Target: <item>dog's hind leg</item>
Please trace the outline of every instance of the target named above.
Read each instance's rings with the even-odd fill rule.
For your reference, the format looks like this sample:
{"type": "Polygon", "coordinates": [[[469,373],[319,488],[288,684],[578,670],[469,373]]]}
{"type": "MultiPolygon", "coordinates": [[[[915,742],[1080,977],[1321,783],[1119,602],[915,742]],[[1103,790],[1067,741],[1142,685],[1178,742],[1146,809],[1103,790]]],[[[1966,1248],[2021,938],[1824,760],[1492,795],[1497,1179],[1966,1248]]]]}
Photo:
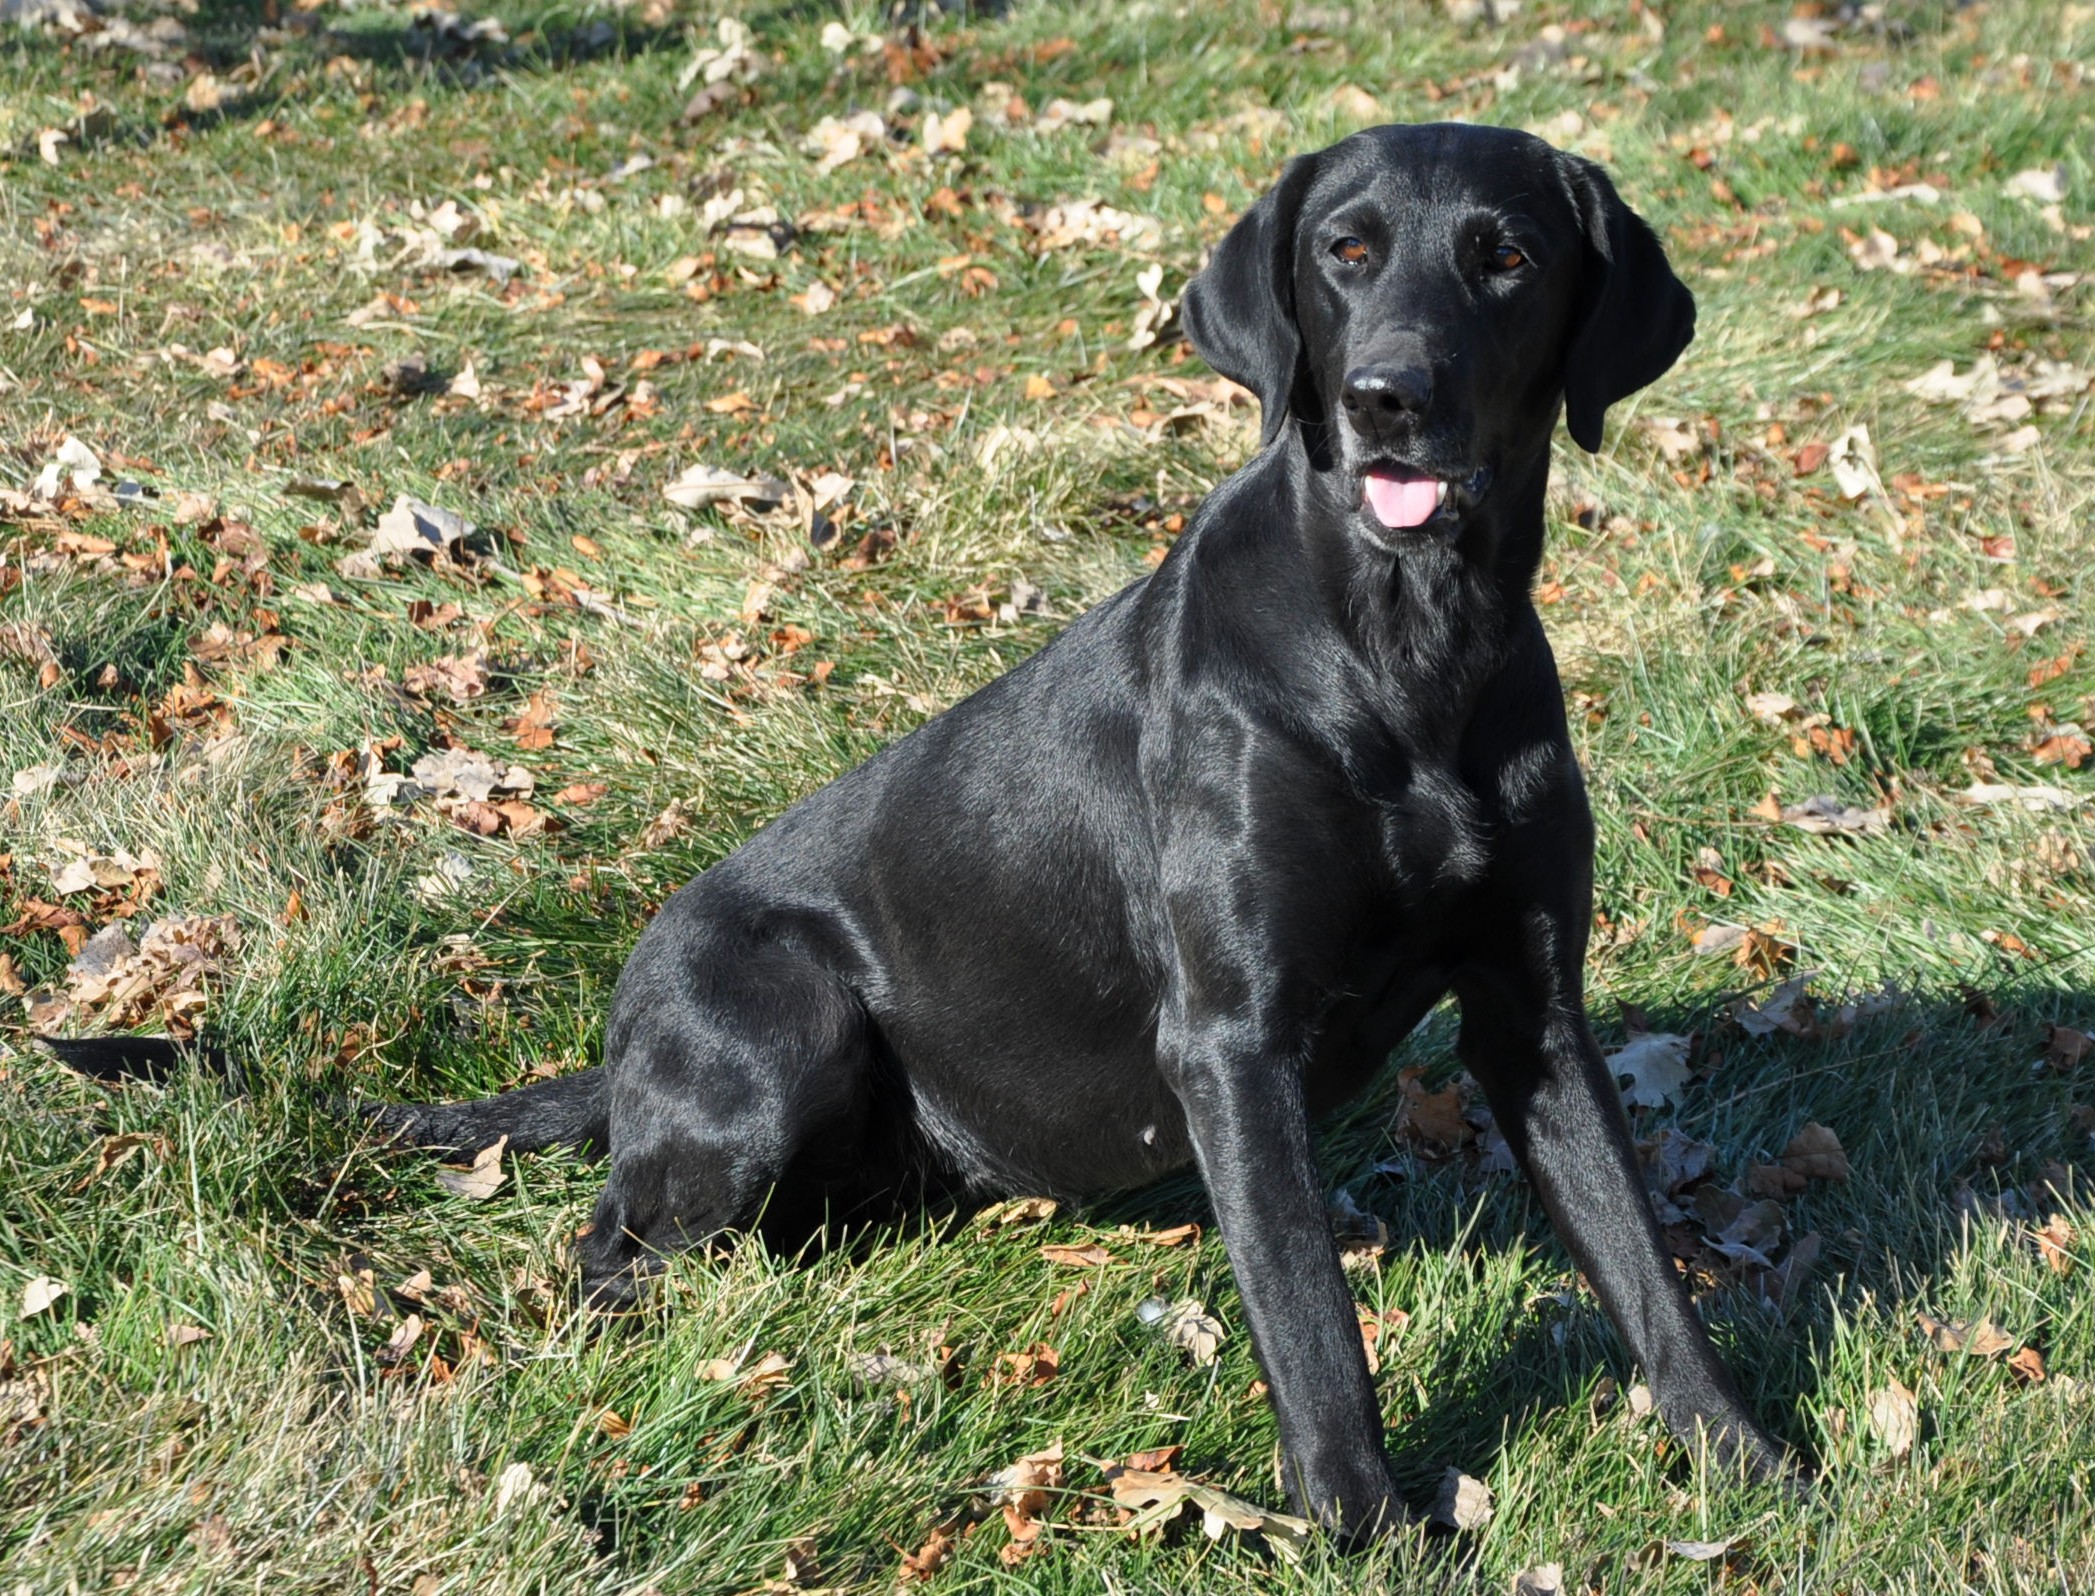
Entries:
{"type": "MultiPolygon", "coordinates": [[[[599,1306],[629,1301],[669,1254],[757,1221],[775,1184],[810,1164],[803,1154],[858,1141],[867,1122],[870,1055],[864,1009],[834,971],[807,952],[776,941],[721,948],[717,937],[671,945],[656,962],[636,958],[621,986],[607,1041],[610,1174],[582,1248],[584,1292],[599,1306]]],[[[783,1193],[795,1206],[818,1193],[783,1193]]]]}

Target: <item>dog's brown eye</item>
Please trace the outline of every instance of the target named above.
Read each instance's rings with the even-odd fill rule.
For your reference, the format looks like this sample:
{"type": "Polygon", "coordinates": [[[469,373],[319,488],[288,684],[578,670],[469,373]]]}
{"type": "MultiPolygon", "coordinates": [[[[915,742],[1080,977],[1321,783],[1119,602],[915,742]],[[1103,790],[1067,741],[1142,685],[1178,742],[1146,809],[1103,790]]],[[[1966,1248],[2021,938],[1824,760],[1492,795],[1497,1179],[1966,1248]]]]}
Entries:
{"type": "Polygon", "coordinates": [[[1365,243],[1356,237],[1347,236],[1338,240],[1332,245],[1332,252],[1338,259],[1347,264],[1361,264],[1368,259],[1369,251],[1365,243]]]}
{"type": "Polygon", "coordinates": [[[1526,257],[1523,252],[1509,245],[1501,245],[1493,252],[1493,263],[1496,269],[1502,271],[1514,271],[1526,263],[1526,257]]]}

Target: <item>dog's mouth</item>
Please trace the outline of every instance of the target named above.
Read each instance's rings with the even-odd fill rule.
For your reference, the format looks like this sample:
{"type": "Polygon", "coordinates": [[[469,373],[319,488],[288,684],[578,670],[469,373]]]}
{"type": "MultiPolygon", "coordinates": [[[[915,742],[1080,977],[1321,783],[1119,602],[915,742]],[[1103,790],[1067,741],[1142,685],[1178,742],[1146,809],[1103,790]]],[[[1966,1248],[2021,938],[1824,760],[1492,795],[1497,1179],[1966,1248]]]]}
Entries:
{"type": "Polygon", "coordinates": [[[1384,528],[1392,530],[1420,528],[1434,522],[1452,522],[1473,505],[1489,485],[1490,469],[1484,466],[1460,480],[1435,476],[1406,466],[1380,465],[1365,470],[1362,481],[1363,506],[1384,528]]]}
{"type": "Polygon", "coordinates": [[[1369,470],[1363,477],[1363,494],[1366,507],[1385,528],[1417,528],[1434,516],[1446,503],[1450,486],[1445,480],[1406,470],[1369,470]]]}

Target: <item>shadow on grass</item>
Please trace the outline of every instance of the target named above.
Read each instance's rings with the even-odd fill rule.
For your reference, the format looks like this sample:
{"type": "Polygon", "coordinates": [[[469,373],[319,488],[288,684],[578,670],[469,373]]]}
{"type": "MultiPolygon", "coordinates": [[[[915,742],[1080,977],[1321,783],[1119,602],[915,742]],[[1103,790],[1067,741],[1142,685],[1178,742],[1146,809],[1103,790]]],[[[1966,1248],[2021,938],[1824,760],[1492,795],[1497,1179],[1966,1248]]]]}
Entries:
{"type": "MultiPolygon", "coordinates": [[[[1712,1179],[1737,1183],[1750,1162],[1771,1160],[1805,1122],[1834,1126],[1854,1168],[1846,1183],[1813,1187],[1789,1200],[1790,1233],[1818,1232],[1825,1248],[1815,1273],[1786,1312],[1737,1287],[1707,1293],[1699,1303],[1751,1411],[1808,1461],[1809,1413],[1840,1308],[1866,1294],[1886,1306],[1911,1299],[1951,1272],[1967,1212],[2012,1212],[2055,1165],[2081,1181],[2095,1168],[2086,1134],[2071,1123],[2072,1077],[2030,1069],[2049,1023],[2090,1024],[2095,992],[2006,974],[1986,1001],[1963,989],[1909,995],[1896,1010],[1832,1041],[1751,1040],[1720,1024],[1718,1006],[1657,1008],[1646,1016],[1652,1030],[1704,1033],[1718,1059],[1676,1109],[1638,1116],[1640,1136],[1671,1126],[1718,1149],[1712,1179]]],[[[1499,1305],[1456,1333],[1436,1335],[1429,1364],[1412,1368],[1422,1405],[1388,1436],[1394,1468],[1408,1499],[1423,1506],[1450,1463],[1481,1476],[1543,1416],[1589,1400],[1602,1371],[1626,1388],[1637,1376],[1597,1307],[1583,1297],[1499,1305]]],[[[1454,1072],[1451,1026],[1435,1024],[1402,1048],[1374,1091],[1319,1128],[1319,1163],[1365,1207],[1393,1221],[1387,1280],[1401,1291],[1419,1260],[1462,1254],[1481,1267],[1510,1250],[1538,1248],[1565,1274],[1570,1267],[1523,1180],[1416,1161],[1401,1180],[1373,1170],[1388,1153],[1399,1103],[1395,1065],[1421,1063],[1435,1081],[1454,1072]]],[[[858,1214],[828,1241],[848,1257],[868,1257],[928,1230],[964,1235],[968,1211],[934,1186],[877,1215],[858,1214]]],[[[1213,1220],[1197,1178],[1182,1174],[1101,1202],[1083,1215],[1088,1221],[1160,1226],[1213,1220]]],[[[807,1255],[807,1207],[787,1203],[760,1227],[761,1242],[788,1257],[807,1255]]],[[[517,933],[550,946],[579,928],[543,897],[513,912],[517,933]]],[[[598,1527],[613,1557],[622,1533],[650,1546],[654,1538],[607,1498],[598,1527]]],[[[598,925],[584,958],[605,993],[621,952],[598,925]]],[[[365,1204],[350,1227],[385,1223],[381,1205],[365,1204]]]]}
{"type": "MultiPolygon", "coordinates": [[[[470,90],[511,77],[548,75],[606,59],[632,59],[688,46],[690,34],[682,24],[648,25],[618,13],[577,16],[570,8],[549,9],[543,23],[518,23],[514,34],[491,13],[465,16],[434,4],[369,22],[374,12],[350,13],[357,25],[339,29],[322,26],[315,15],[266,0],[207,0],[185,24],[183,60],[223,74],[260,60],[270,63],[259,84],[244,93],[236,81],[220,105],[203,107],[175,106],[158,117],[126,116],[106,107],[80,119],[72,130],[75,149],[110,144],[149,145],[177,128],[192,134],[270,119],[308,98],[302,75],[344,57],[393,73],[415,73],[425,82],[448,89],[470,90]]],[[[7,42],[25,54],[78,47],[72,35],[53,29],[15,32],[7,42]]],[[[111,5],[108,13],[147,15],[141,8],[111,5]]]]}

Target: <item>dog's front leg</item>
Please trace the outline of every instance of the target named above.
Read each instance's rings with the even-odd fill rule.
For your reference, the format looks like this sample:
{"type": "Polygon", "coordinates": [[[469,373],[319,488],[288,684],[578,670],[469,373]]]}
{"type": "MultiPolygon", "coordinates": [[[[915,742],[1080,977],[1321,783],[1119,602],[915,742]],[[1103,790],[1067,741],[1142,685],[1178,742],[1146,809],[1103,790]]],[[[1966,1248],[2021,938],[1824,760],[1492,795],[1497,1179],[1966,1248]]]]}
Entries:
{"type": "Polygon", "coordinates": [[[1460,1051],[1467,1068],[1485,1085],[1499,1127],[1536,1188],[1557,1230],[1650,1383],[1661,1414],[1683,1440],[1760,1480],[1784,1471],[1785,1453],[1748,1414],[1693,1308],[1664,1243],[1645,1187],[1619,1091],[1573,991],[1556,999],[1500,983],[1457,983],[1463,1011],[1460,1051]]]}
{"type": "Polygon", "coordinates": [[[1279,1425],[1290,1494],[1298,1510],[1354,1541],[1400,1525],[1407,1518],[1388,1475],[1380,1412],[1368,1372],[1353,1299],[1344,1279],[1312,1156],[1299,1064],[1250,1018],[1218,1017],[1164,1030],[1163,1059],[1182,1101],[1196,1157],[1216,1212],[1279,1425]]]}

